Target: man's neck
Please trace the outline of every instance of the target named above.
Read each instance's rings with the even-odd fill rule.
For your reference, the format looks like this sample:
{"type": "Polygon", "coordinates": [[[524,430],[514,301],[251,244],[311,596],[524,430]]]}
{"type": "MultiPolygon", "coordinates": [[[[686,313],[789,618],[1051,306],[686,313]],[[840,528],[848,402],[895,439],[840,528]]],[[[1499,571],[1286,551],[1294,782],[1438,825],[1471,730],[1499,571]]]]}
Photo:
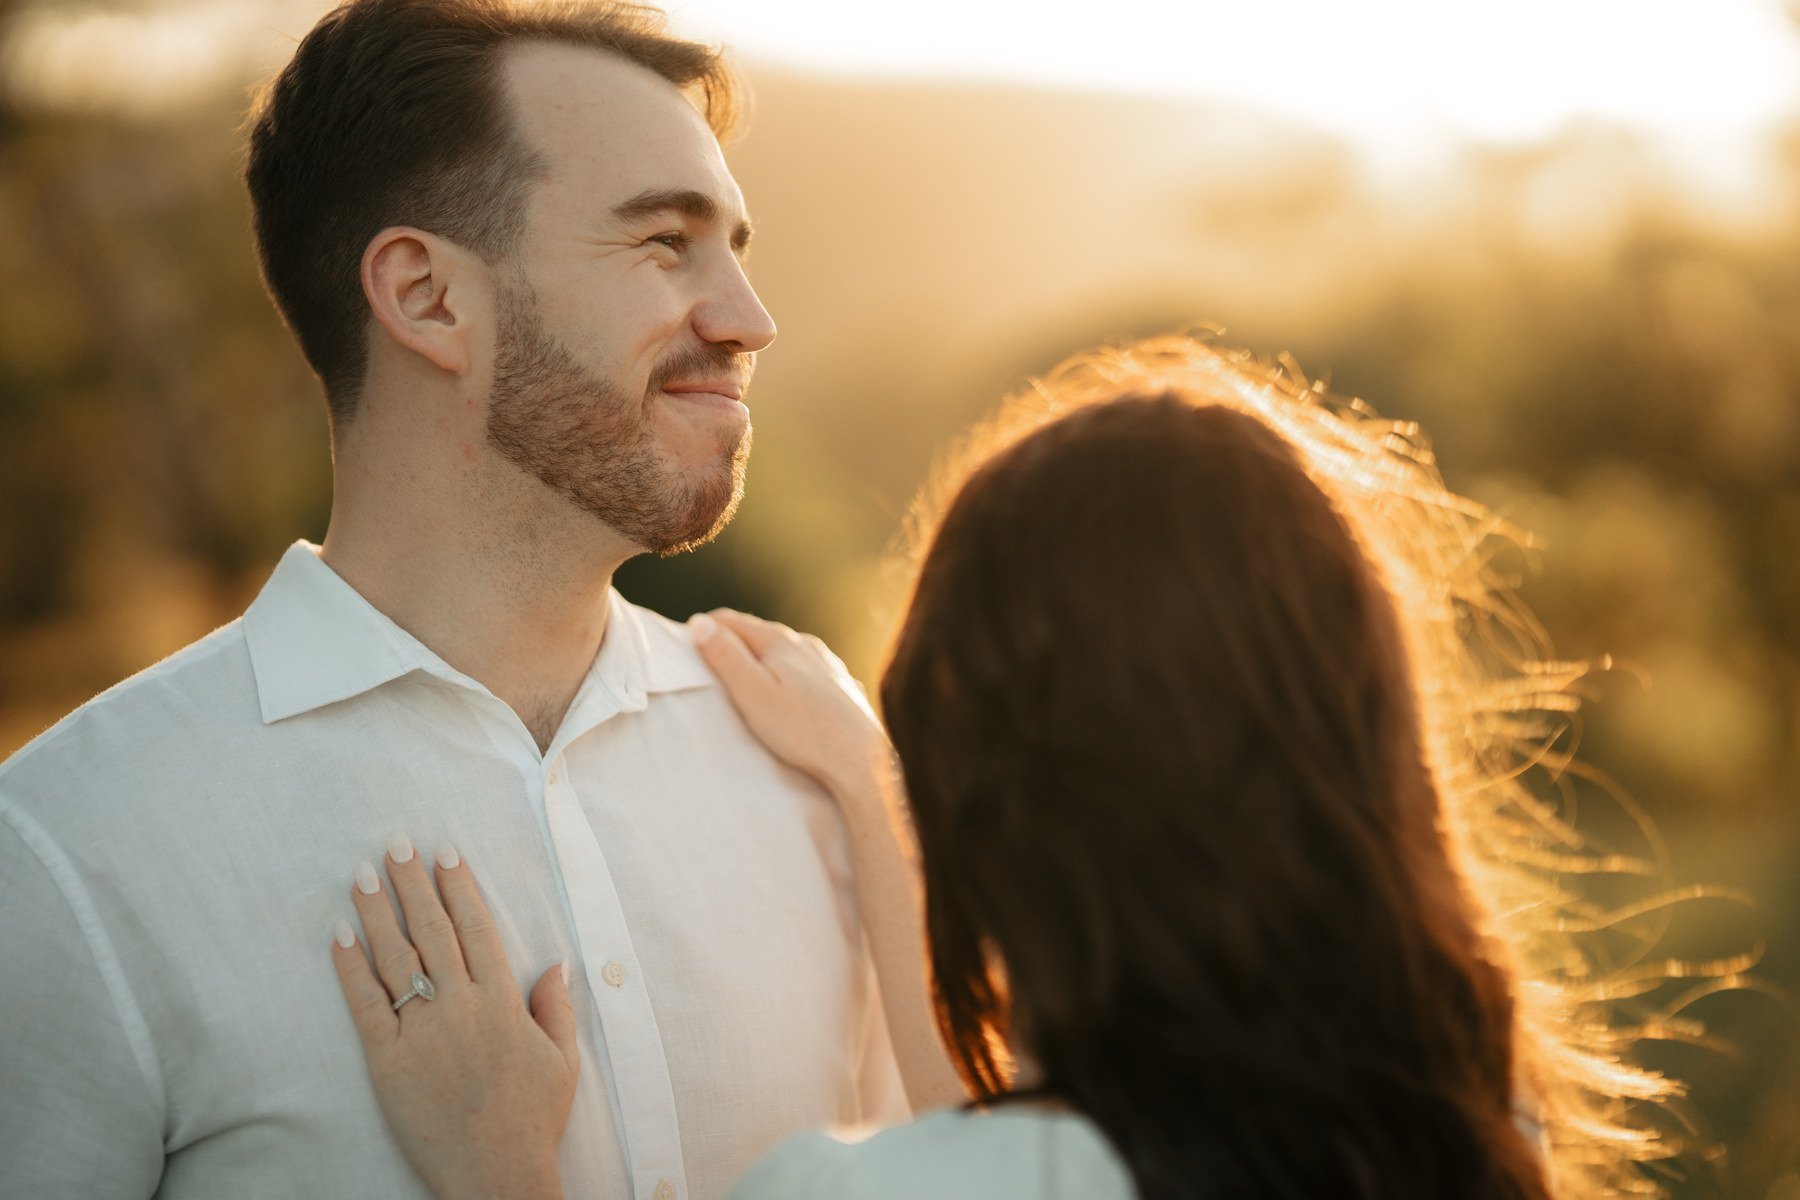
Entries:
{"type": "Polygon", "coordinates": [[[488,511],[467,522],[456,520],[457,507],[347,501],[340,490],[321,557],[367,601],[458,670],[480,682],[516,713],[542,752],[548,748],[605,637],[611,576],[632,551],[603,531],[596,536],[585,521],[573,522],[576,538],[559,537],[546,530],[540,514],[508,523],[488,511]]]}

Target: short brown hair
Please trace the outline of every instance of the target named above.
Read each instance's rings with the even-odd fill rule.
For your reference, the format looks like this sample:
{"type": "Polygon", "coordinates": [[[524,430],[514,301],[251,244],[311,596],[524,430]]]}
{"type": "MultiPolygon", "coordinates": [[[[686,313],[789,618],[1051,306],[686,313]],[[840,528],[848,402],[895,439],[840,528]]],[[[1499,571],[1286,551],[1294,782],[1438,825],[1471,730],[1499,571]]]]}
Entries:
{"type": "Polygon", "coordinates": [[[634,4],[527,4],[501,0],[347,0],[319,21],[253,107],[246,174],[261,269],[270,292],[325,388],[334,424],[352,418],[366,371],[368,310],[360,286],[360,258],[370,239],[384,228],[403,223],[437,234],[494,261],[510,253],[521,233],[529,181],[543,166],[507,117],[500,80],[500,50],[527,39],[602,49],[644,67],[695,96],[714,131],[723,137],[736,120],[738,93],[718,51],[667,35],[660,11],[634,4]]]}

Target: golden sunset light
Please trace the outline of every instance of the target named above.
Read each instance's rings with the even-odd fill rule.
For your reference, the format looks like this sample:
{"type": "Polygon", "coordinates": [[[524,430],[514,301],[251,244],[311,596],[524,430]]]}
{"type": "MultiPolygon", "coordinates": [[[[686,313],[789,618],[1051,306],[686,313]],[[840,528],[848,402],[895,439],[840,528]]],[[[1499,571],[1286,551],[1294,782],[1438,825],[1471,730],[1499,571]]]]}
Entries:
{"type": "MultiPolygon", "coordinates": [[[[759,703],[726,702],[732,630],[748,655],[807,645],[842,706],[845,667],[865,686],[853,756],[886,805],[992,796],[1014,814],[936,828],[939,857],[1076,829],[1064,858],[1026,846],[986,870],[1074,926],[1149,887],[1122,939],[1225,932],[1257,971],[1245,1027],[1343,999],[1464,1075],[1417,1103],[1468,1117],[1532,1200],[1800,1200],[1800,0],[677,0],[655,13],[563,0],[19,0],[0,4],[0,925],[32,879],[47,928],[34,953],[113,921],[120,947],[175,981],[108,1041],[62,1016],[124,1012],[99,951],[0,988],[92,1054],[94,1091],[41,1111],[27,1098],[61,1077],[56,1041],[0,1038],[0,1193],[24,1170],[6,1131],[36,1119],[86,1136],[71,1112],[116,1103],[118,1160],[43,1150],[31,1169],[141,1172],[192,1151],[255,1174],[239,1133],[281,1144],[306,1180],[304,1139],[367,1119],[338,1141],[411,1179],[372,1091],[328,971],[355,942],[393,813],[443,830],[485,873],[505,853],[497,926],[533,974],[592,956],[580,1019],[637,1031],[636,1087],[655,1112],[638,1143],[613,1147],[617,1076],[584,1064],[573,1194],[715,1200],[778,1138],[811,1121],[764,1099],[762,1069],[808,1063],[845,1100],[840,1044],[863,975],[851,890],[877,876],[911,904],[914,869],[823,857],[843,762],[797,762],[769,745],[759,703]],[[180,939],[213,936],[189,898],[227,878],[280,876],[308,906],[248,885],[218,912],[263,923],[252,953],[162,954],[149,900],[96,869],[199,853],[161,814],[246,842],[172,875],[180,939]],[[610,909],[596,881],[686,936],[689,903],[732,932],[660,999],[622,918],[567,943],[558,921],[610,909]],[[1392,905],[1402,963],[1384,975],[1347,950],[1313,978],[1291,968],[1336,934],[1386,936],[1377,912],[1416,868],[1430,885],[1392,905]],[[170,1085],[238,1087],[227,1117],[139,1102],[140,1069],[201,1047],[170,1085]],[[331,1106],[217,1033],[270,1025],[301,1071],[335,1071],[331,1106]],[[767,1124],[691,1141],[683,1080],[767,1124]],[[176,1028],[260,981],[293,1009],[176,1028]],[[945,499],[972,495],[940,572],[915,572],[945,499]],[[285,583],[294,625],[255,648],[240,617],[285,583]],[[678,1024],[705,1070],[651,1071],[678,1024]],[[228,685],[182,685],[197,639],[228,685]],[[739,991],[776,1033],[734,1041],[739,991]],[[1258,923],[1287,900],[1323,904],[1283,929],[1258,923]],[[1144,841],[1105,848],[1108,830],[1148,812],[1144,841]],[[95,870],[92,911],[58,897],[95,870]],[[702,613],[757,613],[817,639],[702,613]],[[396,755],[354,743],[389,725],[396,755]]],[[[1037,1065],[1000,1008],[956,1032],[962,1094],[1037,1065]]],[[[967,938],[960,987],[1014,1004],[1005,947],[967,938]]],[[[455,986],[369,991],[358,1011],[410,1021],[457,1004],[455,986]]],[[[1339,1060],[1278,1044],[1268,1076],[1307,1086],[1339,1060]]],[[[1241,960],[1167,963],[1209,1005],[1241,960]]],[[[1113,951],[1067,960],[1069,938],[1045,935],[1052,991],[1113,951]]],[[[902,1042],[937,1054],[946,1028],[914,1005],[902,1042]]],[[[1372,1187],[1371,1195],[1476,1195],[1477,1188],[1372,1187]]],[[[1409,1142],[1367,1160],[1406,1176],[1409,1142]]]]}
{"type": "MultiPolygon", "coordinates": [[[[899,10],[830,4],[817,0],[689,0],[671,7],[672,26],[689,35],[725,43],[753,64],[872,80],[983,81],[1193,98],[1243,105],[1353,139],[1376,153],[1405,156],[1461,138],[1513,144],[1551,135],[1576,120],[1610,123],[1665,141],[1698,162],[1728,162],[1733,149],[1764,136],[1800,102],[1800,58],[1781,0],[1633,3],[1622,0],[1524,0],[1498,8],[1417,0],[1270,0],[1264,3],[1200,4],[1137,0],[1094,9],[1048,9],[1023,22],[1011,3],[925,0],[899,10]]],[[[326,6],[315,0],[165,0],[110,8],[28,5],[19,11],[6,62],[13,88],[44,103],[159,111],[276,64],[326,6]]]]}

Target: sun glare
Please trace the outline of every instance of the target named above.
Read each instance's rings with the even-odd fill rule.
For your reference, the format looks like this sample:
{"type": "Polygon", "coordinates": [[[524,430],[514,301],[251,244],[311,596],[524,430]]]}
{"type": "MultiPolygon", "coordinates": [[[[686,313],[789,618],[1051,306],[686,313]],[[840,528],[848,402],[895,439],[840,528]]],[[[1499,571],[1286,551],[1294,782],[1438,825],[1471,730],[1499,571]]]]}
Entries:
{"type": "Polygon", "coordinates": [[[1444,133],[1496,139],[1534,139],[1577,117],[1590,116],[1679,134],[1731,131],[1791,114],[1800,95],[1800,31],[1778,0],[1520,0],[1502,6],[1450,4],[1437,0],[1274,0],[1211,4],[1162,0],[1117,0],[1103,7],[1039,8],[1027,23],[1010,4],[917,0],[901,9],[824,4],[813,0],[677,0],[672,9],[678,27],[732,43],[749,58],[785,61],[807,69],[1019,79],[1037,83],[1208,96],[1254,104],[1367,141],[1444,133]]]}
{"type": "MultiPolygon", "coordinates": [[[[916,0],[903,8],[850,6],[831,0],[673,0],[669,7],[677,31],[730,45],[747,62],[862,77],[986,80],[1210,98],[1254,107],[1351,138],[1378,155],[1467,139],[1509,142],[1536,140],[1582,118],[1614,123],[1670,142],[1698,170],[1719,146],[1753,140],[1800,108],[1800,27],[1784,0],[1519,0],[1504,6],[1447,4],[1439,0],[1286,0],[1209,4],[1183,0],[1116,0],[1103,8],[1040,9],[1029,22],[1001,0],[916,0]]],[[[130,9],[56,5],[25,8],[10,29],[3,78],[16,96],[52,106],[160,112],[271,70],[327,6],[319,0],[166,0],[130,9]]]]}

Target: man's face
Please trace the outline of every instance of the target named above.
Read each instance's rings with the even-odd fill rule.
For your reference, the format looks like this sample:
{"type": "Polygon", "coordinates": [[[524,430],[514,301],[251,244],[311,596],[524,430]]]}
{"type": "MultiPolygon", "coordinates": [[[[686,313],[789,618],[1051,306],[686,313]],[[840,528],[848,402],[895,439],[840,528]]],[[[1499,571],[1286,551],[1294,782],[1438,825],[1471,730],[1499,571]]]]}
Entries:
{"type": "Polygon", "coordinates": [[[703,119],[666,80],[601,52],[559,45],[527,45],[509,52],[505,71],[519,133],[550,165],[528,201],[526,233],[512,262],[500,264],[488,439],[499,453],[638,546],[666,554],[704,542],[725,525],[740,496],[750,437],[748,411],[741,402],[757,352],[773,339],[774,326],[749,285],[741,261],[749,233],[741,196],[703,119]]]}

